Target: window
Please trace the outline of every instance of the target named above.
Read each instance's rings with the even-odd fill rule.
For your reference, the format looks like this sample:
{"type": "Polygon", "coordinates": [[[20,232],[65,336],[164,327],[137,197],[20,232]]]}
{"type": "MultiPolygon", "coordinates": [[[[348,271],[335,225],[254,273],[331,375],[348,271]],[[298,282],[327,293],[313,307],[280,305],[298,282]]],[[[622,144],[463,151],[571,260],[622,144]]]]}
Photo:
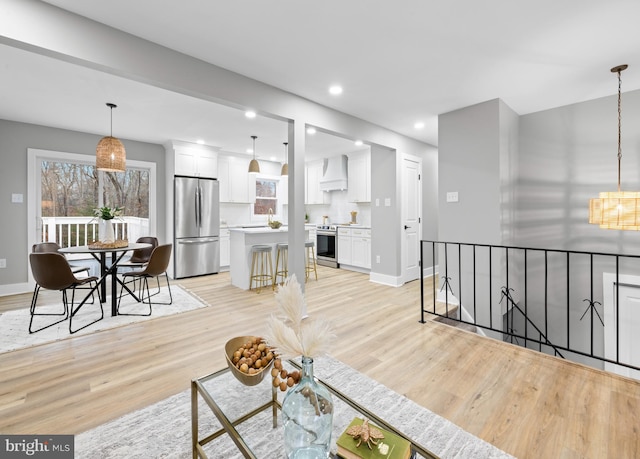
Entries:
{"type": "Polygon", "coordinates": [[[275,179],[261,178],[256,178],[256,198],[254,206],[254,215],[269,215],[269,209],[271,209],[274,215],[278,213],[278,204],[277,193],[279,180],[275,179]]]}
{"type": "Polygon", "coordinates": [[[120,207],[124,209],[122,217],[115,225],[116,237],[135,241],[138,237],[156,233],[154,213],[155,205],[155,163],[151,163],[132,160],[127,161],[127,170],[123,173],[100,172],[95,169],[95,156],[33,149],[29,149],[28,156],[29,170],[28,193],[36,199],[29,200],[29,214],[34,216],[35,225],[28,228],[30,243],[42,241],[58,242],[62,247],[84,245],[98,238],[98,229],[99,223],[94,217],[93,209],[101,206],[120,207]]]}

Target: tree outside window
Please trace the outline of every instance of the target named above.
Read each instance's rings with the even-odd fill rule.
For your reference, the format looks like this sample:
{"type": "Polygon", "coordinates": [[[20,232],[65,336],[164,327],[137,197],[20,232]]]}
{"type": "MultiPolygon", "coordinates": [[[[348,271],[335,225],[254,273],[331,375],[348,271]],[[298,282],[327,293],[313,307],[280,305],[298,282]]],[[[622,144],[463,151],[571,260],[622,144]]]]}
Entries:
{"type": "Polygon", "coordinates": [[[270,208],[275,215],[277,212],[277,204],[278,206],[277,192],[278,180],[274,179],[256,178],[256,198],[254,206],[254,215],[268,215],[270,208]]]}

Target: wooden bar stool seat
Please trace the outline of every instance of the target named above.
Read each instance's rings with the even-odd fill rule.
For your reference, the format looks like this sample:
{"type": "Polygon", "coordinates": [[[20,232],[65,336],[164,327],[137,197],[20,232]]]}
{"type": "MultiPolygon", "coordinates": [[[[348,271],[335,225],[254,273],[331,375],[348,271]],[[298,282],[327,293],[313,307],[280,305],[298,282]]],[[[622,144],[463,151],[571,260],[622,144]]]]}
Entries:
{"type": "Polygon", "coordinates": [[[249,290],[254,289],[254,281],[256,293],[259,293],[263,287],[268,286],[274,287],[274,275],[271,256],[272,248],[270,245],[253,245],[251,249],[252,258],[251,262],[250,279],[249,290]]]}

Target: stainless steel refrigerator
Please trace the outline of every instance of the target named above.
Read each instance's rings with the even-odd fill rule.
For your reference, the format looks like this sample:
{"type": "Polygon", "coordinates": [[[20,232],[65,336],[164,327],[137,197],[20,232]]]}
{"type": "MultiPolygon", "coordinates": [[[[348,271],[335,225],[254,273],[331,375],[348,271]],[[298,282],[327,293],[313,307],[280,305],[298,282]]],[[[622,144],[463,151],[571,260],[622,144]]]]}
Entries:
{"type": "Polygon", "coordinates": [[[174,181],[174,278],[183,278],[215,273],[219,272],[219,256],[220,250],[219,243],[219,182],[215,179],[175,176],[174,181]]]}

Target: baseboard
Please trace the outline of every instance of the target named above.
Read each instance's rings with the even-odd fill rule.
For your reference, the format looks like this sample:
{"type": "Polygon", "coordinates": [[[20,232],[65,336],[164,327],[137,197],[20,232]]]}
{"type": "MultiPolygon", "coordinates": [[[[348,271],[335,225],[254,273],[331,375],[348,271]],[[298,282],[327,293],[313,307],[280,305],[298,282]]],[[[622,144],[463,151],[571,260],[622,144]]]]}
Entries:
{"type": "Polygon", "coordinates": [[[400,276],[392,276],[378,273],[370,272],[370,281],[376,283],[389,286],[395,287],[399,287],[403,285],[402,280],[400,276]]]}
{"type": "Polygon", "coordinates": [[[435,275],[433,274],[438,272],[438,265],[429,267],[423,269],[423,277],[426,278],[434,276],[435,275]]]}
{"type": "Polygon", "coordinates": [[[34,288],[27,283],[22,283],[18,284],[12,284],[0,285],[0,296],[6,296],[31,292],[34,288]]]}

